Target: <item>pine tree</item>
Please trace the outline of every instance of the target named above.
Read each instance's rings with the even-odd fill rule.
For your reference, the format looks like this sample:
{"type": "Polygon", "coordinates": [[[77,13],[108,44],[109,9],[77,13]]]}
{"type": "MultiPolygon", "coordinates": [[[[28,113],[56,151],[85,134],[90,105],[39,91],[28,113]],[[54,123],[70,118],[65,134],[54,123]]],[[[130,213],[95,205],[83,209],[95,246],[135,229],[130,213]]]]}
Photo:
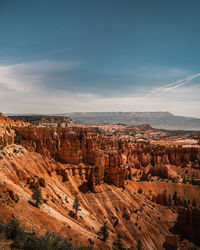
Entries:
{"type": "Polygon", "coordinates": [[[173,200],[177,200],[177,192],[175,191],[173,195],[173,200]]]}
{"type": "Polygon", "coordinates": [[[196,203],[195,199],[193,199],[192,206],[195,207],[196,207],[196,203]]]}
{"type": "Polygon", "coordinates": [[[177,203],[177,192],[175,191],[173,195],[174,204],[176,207],[177,203]]]}
{"type": "Polygon", "coordinates": [[[142,243],[140,239],[139,239],[137,243],[136,249],[138,250],[142,250],[142,243]]]}
{"type": "Polygon", "coordinates": [[[103,237],[103,241],[106,241],[109,235],[107,224],[107,222],[105,222],[103,226],[102,225],[99,231],[99,235],[102,235],[103,237]]]}
{"type": "Polygon", "coordinates": [[[117,234],[117,240],[113,242],[113,250],[124,250],[125,249],[122,244],[121,241],[121,235],[119,234],[117,234]]]}
{"type": "Polygon", "coordinates": [[[168,198],[169,204],[170,205],[172,205],[171,195],[169,194],[168,198]]]}
{"type": "Polygon", "coordinates": [[[75,209],[75,214],[77,215],[80,205],[79,201],[77,197],[75,197],[75,198],[73,206],[74,211],[75,209]]]}
{"type": "Polygon", "coordinates": [[[32,199],[35,200],[35,204],[38,208],[43,202],[42,193],[41,191],[41,188],[37,187],[36,187],[31,191],[33,192],[32,195],[32,199]]]}

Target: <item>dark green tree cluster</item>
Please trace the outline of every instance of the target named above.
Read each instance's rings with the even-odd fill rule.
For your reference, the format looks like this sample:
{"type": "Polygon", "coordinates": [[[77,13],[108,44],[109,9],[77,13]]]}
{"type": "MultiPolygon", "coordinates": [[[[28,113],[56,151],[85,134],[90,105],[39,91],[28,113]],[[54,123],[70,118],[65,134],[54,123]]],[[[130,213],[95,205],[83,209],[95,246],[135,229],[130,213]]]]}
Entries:
{"type": "Polygon", "coordinates": [[[137,243],[136,248],[138,250],[142,250],[142,243],[140,239],[139,239],[137,243]]]}
{"type": "Polygon", "coordinates": [[[140,187],[137,191],[137,193],[142,194],[143,192],[142,188],[140,187]]]}
{"type": "Polygon", "coordinates": [[[80,205],[79,200],[76,196],[73,204],[73,208],[75,211],[76,216],[79,210],[80,205]]]}
{"type": "Polygon", "coordinates": [[[36,187],[32,189],[32,198],[35,202],[35,206],[38,207],[43,203],[43,201],[41,189],[40,187],[36,187]]]}
{"type": "Polygon", "coordinates": [[[107,224],[107,223],[106,221],[102,227],[101,225],[101,227],[98,234],[102,236],[103,237],[102,240],[105,241],[106,241],[109,235],[107,224]]]}
{"type": "Polygon", "coordinates": [[[127,250],[127,248],[125,248],[122,244],[121,239],[121,235],[119,234],[117,234],[117,238],[113,243],[113,250],[127,250]]]}
{"type": "Polygon", "coordinates": [[[6,237],[8,240],[12,240],[11,249],[32,250],[67,250],[92,250],[93,248],[92,246],[80,247],[76,247],[71,243],[69,239],[66,238],[55,233],[47,231],[45,235],[39,236],[34,232],[27,232],[22,228],[20,226],[18,221],[14,219],[13,219],[7,224],[0,222],[0,236],[6,237]]]}
{"type": "Polygon", "coordinates": [[[169,205],[173,205],[172,202],[172,201],[174,202],[174,206],[183,206],[187,208],[188,206],[197,207],[197,204],[195,199],[194,198],[191,205],[191,203],[189,199],[187,202],[187,200],[183,198],[181,200],[181,197],[177,195],[177,192],[175,191],[172,197],[172,198],[171,200],[171,196],[169,193],[168,199],[169,205]]]}

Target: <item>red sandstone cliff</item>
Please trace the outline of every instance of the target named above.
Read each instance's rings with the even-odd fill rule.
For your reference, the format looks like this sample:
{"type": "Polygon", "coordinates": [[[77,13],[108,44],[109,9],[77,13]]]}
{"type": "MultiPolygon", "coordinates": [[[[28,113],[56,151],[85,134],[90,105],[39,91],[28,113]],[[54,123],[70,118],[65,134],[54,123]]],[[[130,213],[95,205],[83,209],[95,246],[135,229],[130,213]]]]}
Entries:
{"type": "MultiPolygon", "coordinates": [[[[199,148],[187,147],[162,146],[143,143],[131,144],[124,140],[109,139],[99,134],[96,128],[49,128],[15,124],[11,121],[1,126],[2,135],[0,144],[10,145],[0,150],[0,190],[1,196],[0,201],[0,212],[5,215],[12,214],[21,220],[27,228],[41,231],[52,230],[72,238],[77,245],[81,241],[87,244],[89,238],[95,242],[95,246],[104,249],[110,249],[117,234],[121,233],[123,243],[128,247],[135,246],[140,238],[145,249],[161,249],[166,235],[170,235],[170,229],[176,221],[177,214],[169,208],[153,203],[147,194],[149,190],[156,195],[165,190],[172,194],[176,190],[188,199],[197,197],[199,193],[199,186],[185,185],[163,182],[141,182],[125,181],[126,177],[131,177],[131,170],[140,171],[144,178],[149,174],[167,177],[167,168],[169,164],[181,167],[182,163],[190,165],[195,161],[199,161],[199,148]],[[30,187],[41,185],[44,202],[40,210],[27,203],[31,198],[31,192],[30,187]],[[73,200],[77,195],[81,204],[80,218],[75,220],[68,215],[73,205],[73,200]],[[110,235],[106,244],[98,239],[98,229],[107,220],[110,235]],[[143,193],[137,193],[138,188],[142,188],[143,193]],[[17,140],[21,145],[12,144],[17,140]],[[95,192],[88,190],[89,185],[95,192]]],[[[186,220],[182,219],[179,224],[185,226],[186,220]]],[[[193,230],[191,224],[189,230],[193,230]]]]}
{"type": "Polygon", "coordinates": [[[123,186],[126,178],[131,175],[130,170],[133,168],[144,169],[147,174],[155,175],[164,178],[168,178],[168,169],[165,165],[173,165],[177,166],[186,165],[190,165],[195,161],[200,161],[200,148],[176,146],[165,146],[142,143],[131,144],[124,140],[117,139],[119,140],[110,139],[98,134],[98,131],[94,128],[83,128],[79,127],[69,128],[56,128],[34,127],[33,126],[25,127],[15,127],[15,130],[22,136],[24,145],[27,147],[31,147],[36,151],[44,155],[50,154],[54,159],[60,162],[77,165],[81,165],[83,163],[92,166],[92,173],[89,178],[95,186],[105,181],[115,184],[117,186],[123,186]]]}

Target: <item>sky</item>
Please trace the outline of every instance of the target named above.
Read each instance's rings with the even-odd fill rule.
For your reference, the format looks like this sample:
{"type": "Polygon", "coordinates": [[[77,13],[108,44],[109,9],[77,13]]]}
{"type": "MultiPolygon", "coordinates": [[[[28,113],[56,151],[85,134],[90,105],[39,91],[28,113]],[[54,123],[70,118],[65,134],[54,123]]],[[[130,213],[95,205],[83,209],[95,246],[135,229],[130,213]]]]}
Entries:
{"type": "Polygon", "coordinates": [[[192,0],[92,0],[0,0],[0,112],[7,113],[31,113],[50,114],[70,112],[103,111],[168,111],[174,114],[200,118],[200,0],[192,0]]]}

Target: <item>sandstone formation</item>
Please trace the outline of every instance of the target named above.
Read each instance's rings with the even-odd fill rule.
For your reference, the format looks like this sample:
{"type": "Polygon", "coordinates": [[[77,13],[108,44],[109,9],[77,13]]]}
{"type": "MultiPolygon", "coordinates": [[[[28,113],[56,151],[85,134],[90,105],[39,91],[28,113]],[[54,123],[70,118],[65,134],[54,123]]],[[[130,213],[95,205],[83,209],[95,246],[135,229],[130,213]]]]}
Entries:
{"type": "Polygon", "coordinates": [[[14,120],[15,121],[19,121],[19,120],[24,122],[33,124],[33,125],[51,127],[67,127],[73,125],[75,125],[69,117],[62,116],[58,116],[36,115],[26,115],[24,116],[11,116],[10,118],[14,120]]]}
{"type": "Polygon", "coordinates": [[[81,172],[82,164],[87,165],[82,169],[87,169],[86,166],[92,166],[92,170],[88,167],[87,180],[92,182],[92,187],[103,182],[111,183],[117,186],[124,186],[124,182],[128,177],[131,178],[131,168],[143,169],[148,174],[162,177],[163,178],[168,178],[168,170],[167,165],[173,165],[177,166],[186,165],[191,165],[194,161],[200,162],[200,152],[199,148],[189,147],[156,145],[144,143],[139,143],[131,144],[124,140],[118,140],[110,139],[99,134],[98,129],[94,128],[73,127],[69,128],[52,128],[29,126],[18,126],[14,128],[16,132],[20,134],[26,147],[32,147],[35,151],[45,155],[49,155],[61,163],[68,164],[78,165],[81,172]]]}
{"type": "Polygon", "coordinates": [[[15,131],[11,128],[14,126],[24,126],[25,124],[24,122],[20,121],[15,121],[5,116],[1,113],[0,114],[0,146],[5,146],[10,145],[14,143],[15,133],[15,131]]]}
{"type": "Polygon", "coordinates": [[[14,142],[15,135],[15,131],[10,128],[11,127],[6,127],[4,128],[0,127],[0,146],[4,146],[13,144],[14,142]]]}
{"type": "Polygon", "coordinates": [[[17,121],[19,120],[14,121],[14,120],[6,116],[1,113],[0,114],[0,127],[16,126],[22,126],[26,124],[22,121],[17,121]]]}
{"type": "Polygon", "coordinates": [[[200,246],[200,209],[194,208],[193,209],[189,208],[183,208],[179,207],[178,210],[178,216],[175,228],[179,230],[181,234],[192,240],[194,242],[199,246],[200,246]]]}
{"type": "Polygon", "coordinates": [[[22,136],[25,147],[31,146],[36,151],[44,155],[48,155],[48,153],[57,161],[69,164],[78,165],[80,170],[78,171],[86,171],[87,180],[92,182],[92,187],[101,183],[104,181],[115,184],[117,186],[123,186],[126,174],[127,163],[126,160],[124,146],[121,141],[107,140],[92,131],[92,129],[87,128],[57,128],[35,127],[15,127],[15,130],[22,136]],[[84,167],[81,165],[84,164],[84,167]]]}
{"type": "MultiPolygon", "coordinates": [[[[81,241],[85,246],[94,242],[94,248],[112,249],[113,243],[117,238],[117,234],[121,235],[121,242],[126,247],[135,247],[140,239],[144,249],[163,249],[164,242],[173,247],[178,246],[178,237],[174,236],[170,230],[175,225],[180,230],[184,228],[183,232],[197,244],[199,236],[199,212],[193,209],[186,212],[180,203],[178,208],[169,204],[168,197],[177,191],[177,196],[188,200],[196,200],[196,206],[200,207],[199,195],[200,185],[192,185],[182,178],[187,170],[188,176],[198,179],[200,154],[198,145],[193,146],[147,141],[139,141],[133,142],[123,139],[118,139],[103,133],[101,129],[96,127],[54,127],[50,128],[15,122],[1,115],[0,138],[0,210],[1,218],[17,217],[27,230],[32,230],[43,235],[48,229],[68,237],[78,246],[81,241]],[[32,191],[33,187],[40,187],[44,203],[38,208],[32,207],[32,191]],[[107,221],[109,233],[107,242],[100,241],[98,233],[100,228],[107,221]],[[81,209],[76,218],[69,217],[69,213],[73,208],[73,203],[76,196],[79,200],[81,209]],[[181,178],[180,182],[172,182],[170,178],[172,174],[179,174],[181,178]],[[191,221],[187,226],[187,220],[191,221]]],[[[147,125],[146,129],[151,130],[147,125]]]]}

